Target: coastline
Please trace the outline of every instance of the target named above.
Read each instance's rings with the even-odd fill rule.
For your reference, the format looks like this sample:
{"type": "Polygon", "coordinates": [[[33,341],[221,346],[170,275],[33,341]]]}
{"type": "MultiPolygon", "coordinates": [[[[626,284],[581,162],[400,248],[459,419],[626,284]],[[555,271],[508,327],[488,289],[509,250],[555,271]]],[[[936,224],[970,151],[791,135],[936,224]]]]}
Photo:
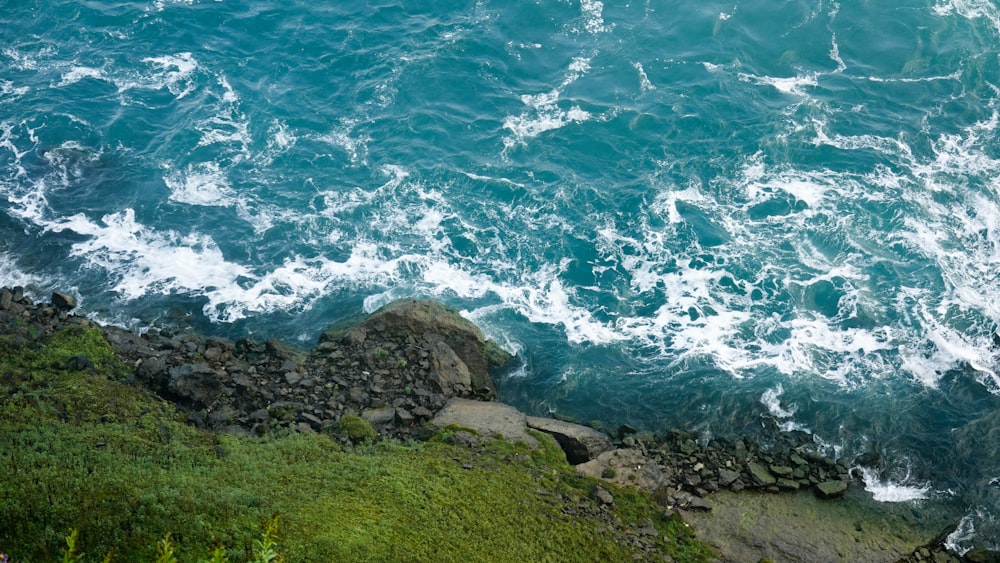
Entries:
{"type": "MultiPolygon", "coordinates": [[[[441,413],[460,400],[477,405],[500,405],[488,373],[508,359],[469,322],[437,303],[406,300],[388,306],[356,325],[326,332],[312,350],[303,352],[274,341],[229,340],[149,328],[141,334],[110,326],[100,326],[72,313],[75,304],[71,296],[56,292],[50,303],[34,303],[16,288],[0,290],[0,311],[7,320],[20,319],[39,339],[69,327],[98,328],[126,368],[125,381],[172,403],[192,427],[217,433],[248,437],[281,433],[329,435],[348,448],[357,438],[337,430],[349,416],[365,421],[383,439],[399,441],[430,438],[435,428],[473,428],[483,416],[442,422],[441,413]]],[[[762,447],[760,437],[700,442],[698,434],[677,430],[659,438],[625,426],[601,440],[594,429],[562,421],[555,430],[541,420],[531,424],[525,418],[521,431],[531,427],[554,436],[579,476],[645,492],[669,515],[679,515],[702,538],[715,546],[721,561],[815,559],[825,553],[833,560],[870,561],[988,561],[947,554],[937,531],[921,529],[905,518],[880,513],[858,488],[849,460],[830,460],[810,448],[801,436],[785,433],[767,437],[768,447],[762,447]],[[757,528],[754,534],[733,534],[740,528],[757,528]],[[732,525],[734,516],[737,523],[752,520],[755,526],[732,525]],[[825,528],[845,528],[844,532],[817,532],[825,528]]],[[[449,437],[475,449],[491,434],[505,435],[488,425],[449,437]]],[[[66,359],[68,368],[84,374],[96,368],[83,353],[66,359]]],[[[597,494],[597,506],[614,505],[608,500],[597,494]]]]}

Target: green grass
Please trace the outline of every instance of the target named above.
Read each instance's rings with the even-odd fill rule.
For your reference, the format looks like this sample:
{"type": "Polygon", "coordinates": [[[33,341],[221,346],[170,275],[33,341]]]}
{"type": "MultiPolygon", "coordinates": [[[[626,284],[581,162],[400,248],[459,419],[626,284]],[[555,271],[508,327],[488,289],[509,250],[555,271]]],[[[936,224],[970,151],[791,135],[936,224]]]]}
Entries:
{"type": "MultiPolygon", "coordinates": [[[[279,517],[280,528],[267,534],[275,543],[268,548],[292,561],[628,561],[633,555],[617,543],[601,521],[565,516],[561,509],[587,501],[592,481],[576,477],[553,440],[538,434],[544,448],[533,452],[523,445],[492,440],[476,453],[440,440],[423,443],[367,443],[345,451],[326,436],[293,434],[248,438],[203,433],[185,424],[170,404],[118,381],[124,370],[96,329],[70,329],[39,342],[0,335],[0,457],[4,460],[0,491],[0,549],[15,562],[61,560],[70,532],[76,529],[75,548],[80,561],[154,561],[166,538],[178,561],[207,561],[223,546],[229,561],[252,561],[260,552],[262,535],[279,517]],[[67,369],[67,358],[84,354],[95,368],[93,372],[67,369]]],[[[661,530],[661,546],[679,561],[703,561],[711,554],[706,546],[693,540],[682,523],[666,517],[645,495],[611,488],[615,495],[618,516],[634,523],[650,517],[661,530]]]]}

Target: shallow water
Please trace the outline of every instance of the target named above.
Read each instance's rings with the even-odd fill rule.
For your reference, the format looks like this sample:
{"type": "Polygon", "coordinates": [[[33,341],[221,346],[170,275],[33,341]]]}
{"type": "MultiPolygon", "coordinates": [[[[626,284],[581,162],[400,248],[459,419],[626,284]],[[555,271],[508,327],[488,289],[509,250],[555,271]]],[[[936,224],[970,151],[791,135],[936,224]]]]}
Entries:
{"type": "Polygon", "coordinates": [[[396,3],[163,0],[113,3],[0,0],[0,284],[73,290],[87,314],[117,324],[176,323],[221,335],[275,337],[308,346],[326,324],[405,296],[433,297],[456,306],[519,357],[519,364],[497,382],[503,398],[527,410],[650,428],[693,427],[715,436],[755,430],[768,423],[807,431],[834,456],[880,450],[888,465],[869,480],[880,498],[932,506],[960,504],[965,518],[953,541],[959,549],[1000,538],[1000,378],[993,335],[1000,320],[1000,158],[997,139],[1000,62],[1000,9],[986,0],[911,1],[880,6],[865,2],[661,1],[445,2],[425,8],[396,3]]]}

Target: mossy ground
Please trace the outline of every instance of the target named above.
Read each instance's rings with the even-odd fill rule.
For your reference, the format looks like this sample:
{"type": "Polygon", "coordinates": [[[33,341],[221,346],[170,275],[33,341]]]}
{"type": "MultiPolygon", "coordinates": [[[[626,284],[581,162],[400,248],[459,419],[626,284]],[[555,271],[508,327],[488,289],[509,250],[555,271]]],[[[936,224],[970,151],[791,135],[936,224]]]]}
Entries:
{"type": "MultiPolygon", "coordinates": [[[[280,515],[279,549],[289,561],[601,561],[632,560],[632,553],[603,519],[565,515],[565,508],[587,502],[594,482],[576,477],[553,440],[539,434],[543,448],[532,452],[525,445],[486,441],[476,451],[439,440],[417,443],[367,443],[346,451],[325,435],[290,434],[251,438],[209,434],[186,425],[170,404],[119,381],[127,371],[95,328],[72,327],[46,337],[7,326],[0,335],[0,454],[4,465],[0,488],[0,547],[14,562],[58,560],[70,530],[79,530],[77,546],[86,561],[99,561],[110,553],[113,561],[147,561],[155,559],[157,542],[169,534],[180,561],[207,561],[213,548],[224,545],[231,561],[248,560],[264,525],[280,515]]],[[[660,531],[659,547],[679,561],[707,560],[711,550],[693,539],[681,521],[668,517],[643,494],[612,488],[622,526],[650,519],[660,531]]]]}

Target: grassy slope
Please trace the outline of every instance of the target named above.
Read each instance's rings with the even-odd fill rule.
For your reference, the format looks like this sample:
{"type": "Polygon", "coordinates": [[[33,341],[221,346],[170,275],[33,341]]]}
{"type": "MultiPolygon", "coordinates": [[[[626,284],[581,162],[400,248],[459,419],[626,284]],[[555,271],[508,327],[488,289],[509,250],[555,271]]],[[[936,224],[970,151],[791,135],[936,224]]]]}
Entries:
{"type": "MultiPolygon", "coordinates": [[[[80,530],[77,545],[90,561],[112,552],[116,561],[152,561],[157,541],[170,533],[181,561],[207,560],[210,546],[224,545],[231,560],[248,560],[253,540],[260,538],[263,523],[280,516],[279,549],[291,561],[556,561],[631,560],[631,555],[601,520],[563,515],[562,509],[587,502],[593,482],[577,478],[553,440],[543,437],[544,448],[533,453],[521,445],[493,441],[478,453],[439,441],[415,444],[368,444],[345,452],[323,435],[284,435],[257,439],[207,434],[184,424],[172,406],[118,381],[126,372],[96,329],[73,327],[37,341],[25,326],[0,329],[0,513],[0,549],[16,562],[58,560],[70,529],[80,530]],[[76,372],[65,368],[81,362],[74,356],[84,356],[95,367],[76,372]]],[[[680,561],[706,560],[709,548],[691,538],[684,524],[666,517],[642,494],[614,489],[617,514],[627,523],[651,518],[661,531],[660,546],[680,561]]]]}

